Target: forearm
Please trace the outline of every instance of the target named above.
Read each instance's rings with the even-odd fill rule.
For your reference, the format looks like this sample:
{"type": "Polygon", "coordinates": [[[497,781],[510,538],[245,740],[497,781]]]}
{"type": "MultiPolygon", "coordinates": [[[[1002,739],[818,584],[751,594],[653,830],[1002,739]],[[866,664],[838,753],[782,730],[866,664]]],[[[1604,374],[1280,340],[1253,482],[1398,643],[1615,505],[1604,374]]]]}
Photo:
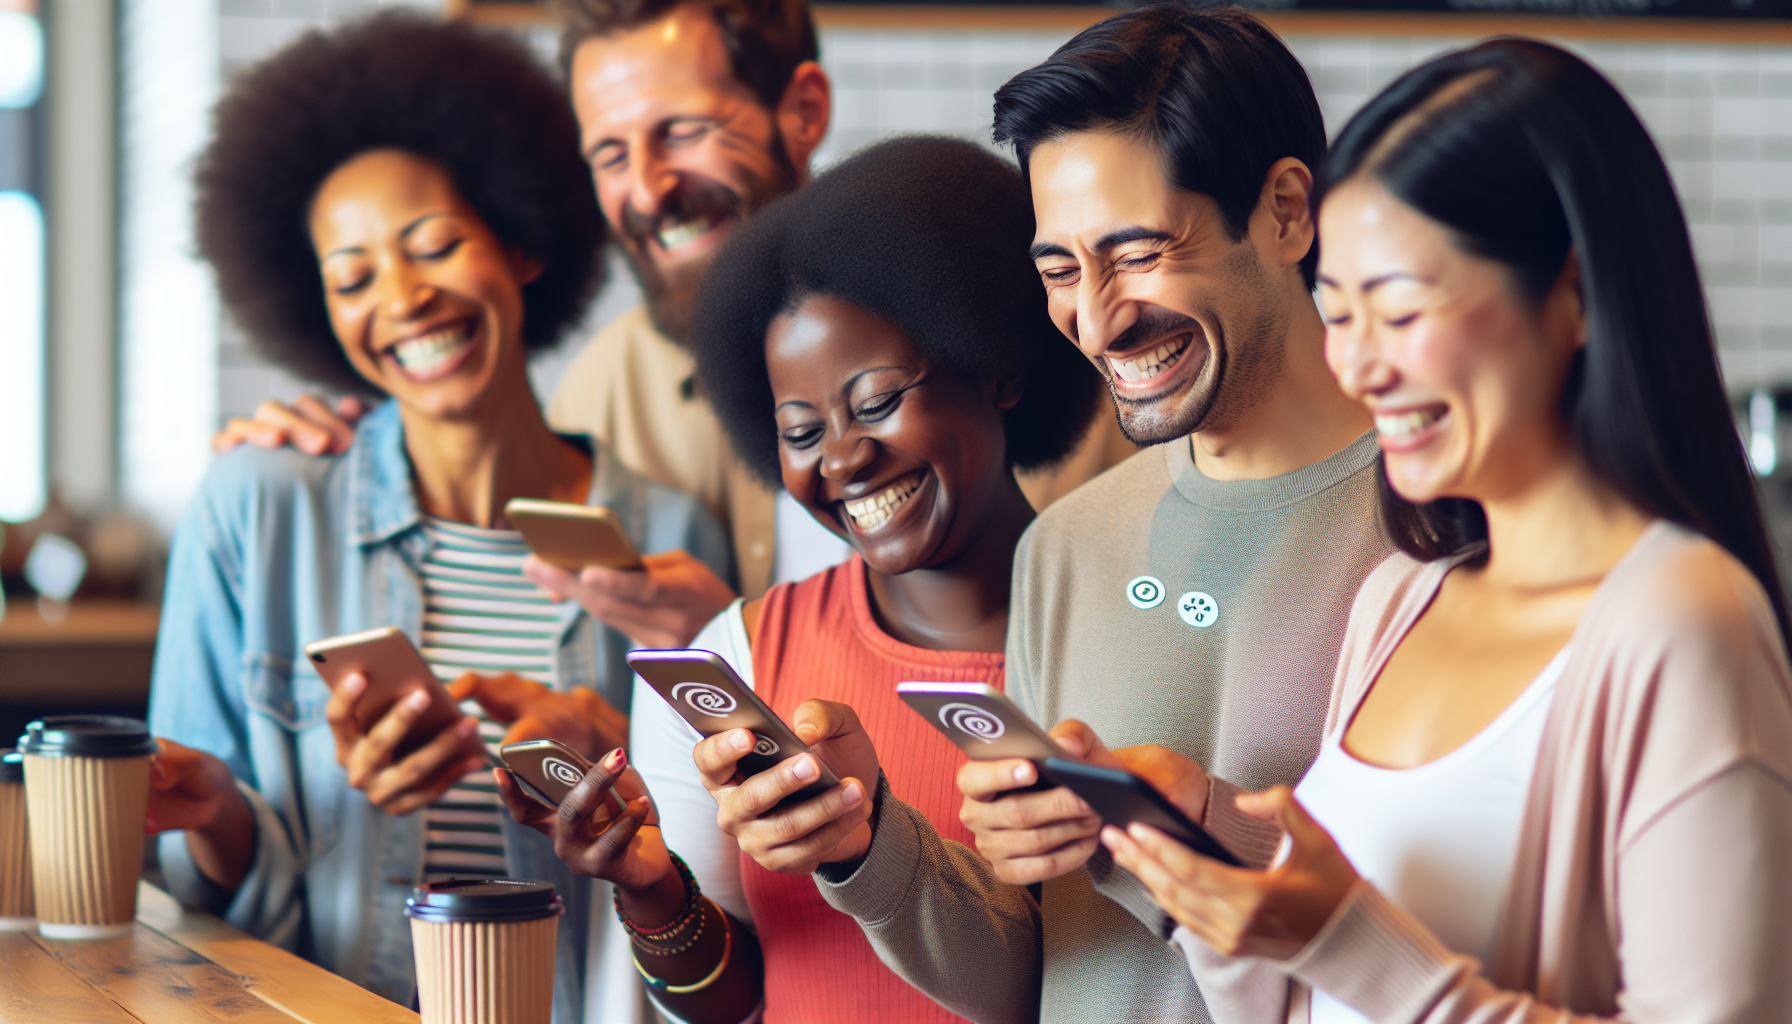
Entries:
{"type": "Polygon", "coordinates": [[[857,919],[884,964],[946,1008],[981,1024],[1020,1024],[1037,1020],[1041,975],[1039,908],[1024,888],[999,882],[985,861],[971,850],[942,839],[924,815],[893,797],[884,783],[880,787],[876,832],[866,857],[855,863],[823,866],[815,875],[819,891],[831,905],[857,919]]]}
{"type": "Polygon", "coordinates": [[[649,936],[631,935],[632,954],[655,1002],[687,1024],[737,1024],[752,1015],[763,995],[763,967],[754,933],[706,897],[697,895],[695,913],[688,912],[686,882],[676,871],[669,871],[658,882],[638,890],[617,886],[618,900],[626,921],[649,936]],[[662,940],[652,936],[652,932],[673,929],[662,940]]]}
{"type": "Polygon", "coordinates": [[[256,827],[253,813],[247,801],[234,786],[230,786],[213,821],[202,828],[186,830],[187,847],[195,867],[211,882],[222,890],[234,893],[241,885],[253,864],[256,848],[256,827]]]}

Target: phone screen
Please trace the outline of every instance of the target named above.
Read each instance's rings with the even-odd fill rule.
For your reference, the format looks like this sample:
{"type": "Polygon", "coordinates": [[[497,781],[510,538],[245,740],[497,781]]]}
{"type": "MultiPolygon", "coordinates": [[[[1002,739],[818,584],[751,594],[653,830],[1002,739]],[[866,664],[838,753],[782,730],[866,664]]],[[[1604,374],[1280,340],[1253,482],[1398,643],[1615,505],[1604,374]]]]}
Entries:
{"type": "MultiPolygon", "coordinates": [[[[810,751],[783,720],[764,704],[719,655],[703,650],[633,651],[626,656],[630,665],[675,711],[701,735],[707,737],[738,728],[748,728],[756,737],[756,747],[739,760],[742,776],[754,776],[788,759],[810,751]]],[[[820,762],[820,779],[781,801],[780,806],[812,798],[834,787],[839,781],[826,764],[820,762]]]]}
{"type": "Polygon", "coordinates": [[[900,698],[974,760],[1024,758],[1038,762],[1064,754],[1055,741],[999,690],[982,683],[903,682],[896,687],[900,698]]]}

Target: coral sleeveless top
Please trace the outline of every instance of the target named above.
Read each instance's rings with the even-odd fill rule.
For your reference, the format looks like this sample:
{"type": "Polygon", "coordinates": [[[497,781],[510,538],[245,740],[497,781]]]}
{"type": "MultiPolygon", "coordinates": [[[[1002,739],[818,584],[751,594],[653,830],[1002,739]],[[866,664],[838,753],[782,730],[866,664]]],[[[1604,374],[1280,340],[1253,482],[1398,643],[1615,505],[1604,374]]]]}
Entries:
{"type": "MultiPolygon", "coordinates": [[[[776,586],[765,595],[752,642],[756,693],[786,721],[806,699],[827,699],[853,707],[873,741],[893,794],[924,813],[943,837],[971,846],[973,839],[957,818],[961,797],[954,780],[965,755],[896,696],[896,684],[906,681],[979,682],[1001,688],[1005,677],[1002,654],[928,650],[903,643],[883,632],[873,619],[863,561],[856,554],[846,562],[800,582],[776,586]]],[[[810,876],[771,873],[742,853],[742,882],[765,955],[765,1024],[862,1024],[961,1021],[883,965],[855,920],[825,903],[810,876]]]]}

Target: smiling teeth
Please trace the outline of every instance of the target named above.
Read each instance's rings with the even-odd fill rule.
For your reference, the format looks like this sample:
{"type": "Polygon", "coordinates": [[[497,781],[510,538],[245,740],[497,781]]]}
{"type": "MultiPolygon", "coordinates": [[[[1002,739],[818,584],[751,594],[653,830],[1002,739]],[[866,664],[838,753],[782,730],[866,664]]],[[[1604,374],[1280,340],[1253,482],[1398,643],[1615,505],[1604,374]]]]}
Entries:
{"type": "Polygon", "coordinates": [[[1124,361],[1108,359],[1115,373],[1123,382],[1136,383],[1154,378],[1178,362],[1190,343],[1190,338],[1185,336],[1162,343],[1146,353],[1124,361]]]}
{"type": "Polygon", "coordinates": [[[1381,435],[1398,438],[1415,433],[1437,421],[1442,416],[1442,409],[1428,409],[1396,414],[1376,414],[1375,419],[1376,429],[1381,435]]]}
{"type": "Polygon", "coordinates": [[[843,503],[855,526],[862,532],[869,532],[878,528],[897,512],[920,486],[920,476],[911,476],[892,485],[868,498],[856,501],[847,501],[843,503]]]}
{"type": "Polygon", "coordinates": [[[712,230],[716,224],[715,220],[706,217],[682,222],[661,228],[655,236],[663,250],[670,251],[697,239],[712,230]]]}
{"type": "Polygon", "coordinates": [[[404,370],[414,374],[425,375],[439,368],[451,359],[471,338],[472,330],[469,324],[463,323],[398,343],[392,350],[394,356],[404,370]]]}

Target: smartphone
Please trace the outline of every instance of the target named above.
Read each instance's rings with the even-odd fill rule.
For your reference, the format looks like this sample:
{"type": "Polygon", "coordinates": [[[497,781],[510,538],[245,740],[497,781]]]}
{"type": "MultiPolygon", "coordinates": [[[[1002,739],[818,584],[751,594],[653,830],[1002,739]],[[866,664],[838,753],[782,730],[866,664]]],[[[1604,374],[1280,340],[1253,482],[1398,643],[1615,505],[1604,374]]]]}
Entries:
{"type": "Polygon", "coordinates": [[[1129,823],[1140,822],[1158,829],[1203,855],[1235,867],[1247,866],[1201,826],[1191,820],[1144,779],[1125,771],[1089,765],[1054,756],[1046,762],[1045,771],[1058,782],[1075,792],[1102,816],[1105,823],[1124,829],[1129,823]]]}
{"type": "MultiPolygon", "coordinates": [[[[499,752],[503,763],[523,785],[525,792],[550,807],[557,809],[577,784],[594,765],[581,754],[551,738],[503,745],[499,752]]],[[[613,788],[605,796],[604,802],[592,813],[592,821],[601,826],[622,813],[625,806],[613,788]]]]}
{"type": "Polygon", "coordinates": [[[1066,756],[1053,739],[1001,692],[988,684],[963,682],[900,682],[896,690],[900,698],[974,760],[1025,758],[1041,764],[1049,758],[1066,756]]]}
{"type": "Polygon", "coordinates": [[[415,721],[398,750],[400,757],[415,750],[464,717],[456,702],[426,663],[407,635],[397,628],[389,626],[306,643],[304,651],[331,690],[335,690],[349,674],[359,672],[367,678],[367,688],[356,707],[356,721],[364,732],[370,729],[401,699],[418,689],[430,694],[430,704],[415,721]]]}
{"type": "MultiPolygon", "coordinates": [[[[781,718],[763,703],[720,656],[705,650],[637,650],[626,655],[629,666],[705,738],[740,727],[751,730],[757,741],[754,749],[743,756],[739,763],[742,776],[751,777],[810,750],[781,718]]],[[[780,801],[779,807],[808,800],[834,787],[839,781],[819,755],[820,779],[780,801]]]]}
{"type": "Polygon", "coordinates": [[[533,553],[549,564],[574,572],[589,566],[634,570],[644,567],[640,556],[615,514],[606,508],[525,498],[512,498],[505,506],[506,516],[524,538],[533,553]]]}

